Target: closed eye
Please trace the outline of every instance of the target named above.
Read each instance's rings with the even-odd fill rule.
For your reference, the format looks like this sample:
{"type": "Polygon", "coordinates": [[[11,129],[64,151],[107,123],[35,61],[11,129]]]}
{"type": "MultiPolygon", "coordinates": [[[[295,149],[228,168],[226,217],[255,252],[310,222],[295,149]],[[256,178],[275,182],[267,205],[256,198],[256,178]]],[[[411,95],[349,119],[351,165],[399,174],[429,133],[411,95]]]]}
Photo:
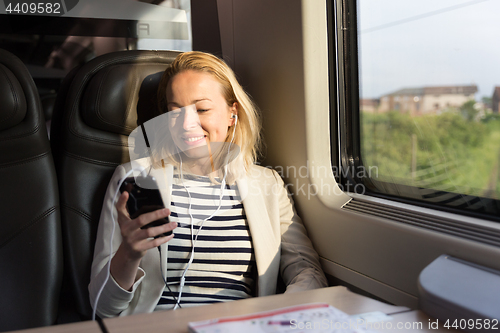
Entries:
{"type": "Polygon", "coordinates": [[[180,116],[182,112],[182,110],[180,109],[174,109],[176,110],[168,111],[168,114],[170,118],[176,118],[180,116]]]}

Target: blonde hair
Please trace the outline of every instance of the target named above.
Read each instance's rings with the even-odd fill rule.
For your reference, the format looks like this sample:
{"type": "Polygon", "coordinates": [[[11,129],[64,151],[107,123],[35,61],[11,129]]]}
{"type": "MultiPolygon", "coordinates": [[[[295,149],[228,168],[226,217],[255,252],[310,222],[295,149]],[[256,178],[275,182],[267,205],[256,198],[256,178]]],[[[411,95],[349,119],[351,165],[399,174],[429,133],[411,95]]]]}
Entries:
{"type": "MultiPolygon", "coordinates": [[[[233,143],[240,147],[240,152],[228,166],[228,183],[230,183],[246,174],[252,164],[256,161],[259,156],[262,142],[261,133],[261,120],[257,108],[251,99],[238,82],[234,73],[230,67],[222,60],[211,54],[196,51],[180,53],[173,62],[165,71],[161,79],[158,89],[158,108],[159,114],[167,113],[167,86],[170,80],[176,75],[185,71],[190,70],[211,74],[220,84],[222,88],[222,94],[226,101],[228,106],[232,106],[236,101],[237,105],[237,121],[236,130],[232,125],[228,130],[225,140],[225,142],[230,142],[234,131],[235,131],[233,143]]],[[[157,153],[165,153],[169,156],[175,156],[175,152],[167,152],[153,152],[153,158],[157,153]]],[[[172,157],[168,162],[175,165],[179,163],[172,157]]],[[[175,146],[170,144],[165,145],[159,145],[164,149],[175,146]]],[[[173,140],[165,136],[160,140],[173,140]]]]}

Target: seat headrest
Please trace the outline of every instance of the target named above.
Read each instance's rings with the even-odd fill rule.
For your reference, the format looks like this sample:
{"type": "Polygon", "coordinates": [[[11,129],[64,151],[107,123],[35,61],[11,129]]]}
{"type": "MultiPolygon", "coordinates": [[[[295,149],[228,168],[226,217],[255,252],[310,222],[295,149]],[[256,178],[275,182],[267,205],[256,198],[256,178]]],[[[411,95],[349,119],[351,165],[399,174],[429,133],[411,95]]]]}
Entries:
{"type": "Polygon", "coordinates": [[[105,131],[125,135],[129,135],[142,121],[137,119],[137,113],[141,119],[144,113],[149,113],[148,118],[156,109],[156,90],[166,65],[156,64],[116,64],[99,71],[88,83],[83,96],[81,108],[83,120],[88,126],[105,131]]]}
{"type": "Polygon", "coordinates": [[[20,83],[16,77],[8,68],[1,64],[0,65],[0,131],[13,127],[21,123],[26,115],[27,109],[27,104],[24,92],[20,83]]]}

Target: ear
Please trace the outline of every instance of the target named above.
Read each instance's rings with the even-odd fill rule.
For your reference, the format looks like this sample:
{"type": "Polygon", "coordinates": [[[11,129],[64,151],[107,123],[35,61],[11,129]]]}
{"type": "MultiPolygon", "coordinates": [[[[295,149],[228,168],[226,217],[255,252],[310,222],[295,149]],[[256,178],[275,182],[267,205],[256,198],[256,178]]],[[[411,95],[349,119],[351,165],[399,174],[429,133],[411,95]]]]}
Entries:
{"type": "Polygon", "coordinates": [[[238,115],[238,103],[236,102],[234,102],[232,106],[230,108],[230,118],[229,127],[234,125],[236,120],[233,117],[232,119],[232,115],[238,115]]]}

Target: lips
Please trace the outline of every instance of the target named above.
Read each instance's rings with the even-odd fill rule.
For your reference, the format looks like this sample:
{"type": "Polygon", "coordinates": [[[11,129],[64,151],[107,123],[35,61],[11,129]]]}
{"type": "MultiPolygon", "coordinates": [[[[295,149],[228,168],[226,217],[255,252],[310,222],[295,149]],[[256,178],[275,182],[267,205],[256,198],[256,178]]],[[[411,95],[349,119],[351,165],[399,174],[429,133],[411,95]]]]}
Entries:
{"type": "Polygon", "coordinates": [[[193,135],[191,136],[183,136],[182,139],[185,144],[191,146],[202,144],[206,143],[205,142],[205,135],[193,135]]]}

